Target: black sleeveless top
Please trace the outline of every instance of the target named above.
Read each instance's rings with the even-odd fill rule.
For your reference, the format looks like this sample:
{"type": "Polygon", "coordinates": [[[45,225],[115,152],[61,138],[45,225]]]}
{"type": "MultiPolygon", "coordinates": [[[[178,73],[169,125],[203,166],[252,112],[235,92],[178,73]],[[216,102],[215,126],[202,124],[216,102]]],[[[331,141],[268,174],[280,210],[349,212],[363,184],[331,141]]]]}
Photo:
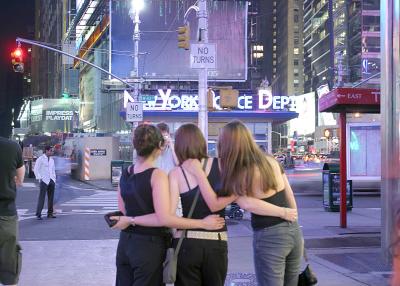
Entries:
{"type": "MultiPolygon", "coordinates": [[[[254,230],[258,230],[278,224],[285,221],[285,220],[279,217],[257,215],[252,213],[251,216],[251,223],[252,227],[254,230]]],[[[289,207],[286,199],[284,190],[282,190],[270,197],[262,199],[264,201],[275,205],[281,207],[289,207]]]]}
{"type": "MultiPolygon", "coordinates": [[[[153,198],[152,193],[151,180],[152,174],[155,168],[150,168],[142,172],[134,174],[129,174],[128,168],[123,171],[120,181],[120,193],[125,205],[126,215],[133,217],[154,213],[153,198]]],[[[163,236],[167,234],[167,228],[163,227],[148,227],[136,225],[123,230],[124,231],[150,235],[163,236]]],[[[131,169],[133,172],[133,167],[131,169]]]]}
{"type": "MultiPolygon", "coordinates": [[[[202,219],[209,215],[213,214],[217,214],[225,219],[225,208],[215,213],[211,212],[211,211],[200,193],[198,200],[192,215],[192,219],[202,219]]],[[[208,176],[208,180],[213,190],[218,194],[220,191],[222,186],[221,177],[220,173],[217,159],[213,159],[212,167],[208,176]]],[[[181,199],[183,216],[187,217],[191,207],[197,191],[200,191],[198,185],[188,191],[180,194],[181,199]]],[[[226,231],[227,228],[225,224],[224,227],[218,230],[213,230],[213,232],[217,232],[226,231]]],[[[195,229],[201,231],[209,231],[202,229],[195,229]]],[[[186,173],[182,170],[185,177],[186,177],[186,173]]]]}

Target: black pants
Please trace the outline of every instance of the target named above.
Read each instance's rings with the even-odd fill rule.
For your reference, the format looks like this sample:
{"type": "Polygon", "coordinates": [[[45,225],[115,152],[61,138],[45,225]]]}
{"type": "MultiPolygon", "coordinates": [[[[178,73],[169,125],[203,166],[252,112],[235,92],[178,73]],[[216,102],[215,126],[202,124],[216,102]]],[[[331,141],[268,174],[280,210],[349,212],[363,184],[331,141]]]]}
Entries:
{"type": "MultiPolygon", "coordinates": [[[[184,238],[178,257],[177,279],[174,285],[179,286],[224,286],[227,273],[228,261],[227,241],[224,241],[196,239],[184,238]]],[[[178,239],[174,239],[174,244],[176,245],[178,239]]]]}
{"type": "Polygon", "coordinates": [[[36,214],[36,216],[41,216],[41,214],[44,204],[46,194],[47,192],[48,202],[48,210],[47,215],[52,215],[53,213],[53,202],[54,198],[55,184],[53,180],[50,180],[49,185],[45,184],[42,180],[40,183],[40,190],[37,207],[36,214]]]}
{"type": "Polygon", "coordinates": [[[116,282],[116,286],[155,286],[164,285],[162,277],[163,271],[163,267],[162,265],[165,258],[166,250],[166,239],[160,236],[143,235],[121,231],[120,237],[117,250],[116,263],[117,269],[116,282]]]}

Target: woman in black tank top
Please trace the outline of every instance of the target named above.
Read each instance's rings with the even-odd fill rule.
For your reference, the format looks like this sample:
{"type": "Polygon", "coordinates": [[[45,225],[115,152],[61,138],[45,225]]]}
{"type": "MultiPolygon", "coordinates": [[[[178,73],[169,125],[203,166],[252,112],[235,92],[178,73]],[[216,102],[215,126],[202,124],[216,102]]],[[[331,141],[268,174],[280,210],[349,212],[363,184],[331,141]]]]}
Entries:
{"type": "Polygon", "coordinates": [[[220,229],[224,226],[224,220],[215,216],[208,216],[202,219],[193,219],[179,218],[171,212],[168,178],[164,172],[154,167],[156,160],[160,153],[163,142],[163,138],[160,131],[154,125],[140,125],[135,130],[133,144],[138,156],[136,164],[123,172],[120,181],[118,196],[119,209],[126,215],[112,218],[118,221],[114,228],[121,229],[116,261],[117,267],[116,286],[152,286],[163,285],[162,278],[162,264],[165,258],[167,243],[167,227],[187,229],[196,228],[213,230],[220,229]]]}
{"type": "Polygon", "coordinates": [[[297,223],[297,208],[293,193],[286,177],[278,162],[270,156],[266,157],[258,147],[249,131],[244,124],[236,120],[228,124],[223,128],[218,141],[218,153],[220,158],[222,187],[218,195],[213,192],[210,186],[204,178],[206,174],[202,172],[200,164],[194,160],[187,160],[182,166],[197,178],[202,195],[212,211],[224,205],[230,200],[235,200],[243,208],[252,212],[252,224],[254,232],[253,246],[255,267],[258,285],[279,286],[297,286],[302,248],[302,236],[297,223]]]}
{"type": "MultiPolygon", "coordinates": [[[[228,262],[227,255],[227,230],[225,225],[217,230],[192,229],[187,231],[186,237],[183,241],[178,258],[177,279],[174,286],[200,285],[223,286],[226,278],[228,262]]],[[[184,124],[175,132],[175,153],[180,164],[189,159],[193,159],[200,163],[205,167],[206,179],[216,194],[220,191],[221,182],[219,168],[217,159],[207,158],[207,149],[206,142],[201,132],[197,126],[193,124],[184,124]]],[[[198,182],[195,177],[188,172],[180,166],[171,170],[169,175],[172,209],[176,209],[181,198],[183,216],[187,217],[197,192],[199,192],[198,182]]],[[[225,216],[224,208],[215,211],[211,211],[200,194],[193,212],[192,218],[197,219],[202,219],[210,215],[217,215],[224,220],[225,216]]],[[[182,232],[178,230],[174,235],[176,244],[182,232]]]]}

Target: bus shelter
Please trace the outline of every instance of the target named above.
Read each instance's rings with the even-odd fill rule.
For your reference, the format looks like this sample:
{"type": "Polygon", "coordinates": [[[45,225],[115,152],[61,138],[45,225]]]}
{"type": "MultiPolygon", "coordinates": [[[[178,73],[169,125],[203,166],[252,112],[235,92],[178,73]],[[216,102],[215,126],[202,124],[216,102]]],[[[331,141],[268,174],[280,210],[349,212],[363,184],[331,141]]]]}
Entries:
{"type": "Polygon", "coordinates": [[[343,229],[347,227],[346,189],[347,177],[347,156],[346,152],[347,148],[346,143],[346,113],[380,113],[380,90],[378,89],[354,88],[344,87],[340,87],[334,89],[322,96],[319,100],[319,112],[325,112],[340,113],[340,196],[340,225],[343,229]]]}

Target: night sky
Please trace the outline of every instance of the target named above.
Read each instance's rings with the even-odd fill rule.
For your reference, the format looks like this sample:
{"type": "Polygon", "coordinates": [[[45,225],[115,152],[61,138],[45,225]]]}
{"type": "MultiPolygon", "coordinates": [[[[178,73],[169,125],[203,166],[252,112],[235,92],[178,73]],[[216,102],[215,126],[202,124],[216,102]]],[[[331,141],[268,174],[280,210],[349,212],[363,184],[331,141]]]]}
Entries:
{"type": "MultiPolygon", "coordinates": [[[[12,108],[19,109],[22,103],[22,74],[15,73],[12,68],[10,52],[16,48],[15,38],[19,36],[27,38],[32,38],[34,29],[34,14],[35,16],[34,4],[35,0],[20,0],[4,1],[0,11],[0,59],[0,136],[8,137],[11,134],[12,108]]],[[[22,49],[27,50],[26,46],[22,49]]],[[[52,0],[44,0],[47,1],[54,1],[52,0]]]]}

